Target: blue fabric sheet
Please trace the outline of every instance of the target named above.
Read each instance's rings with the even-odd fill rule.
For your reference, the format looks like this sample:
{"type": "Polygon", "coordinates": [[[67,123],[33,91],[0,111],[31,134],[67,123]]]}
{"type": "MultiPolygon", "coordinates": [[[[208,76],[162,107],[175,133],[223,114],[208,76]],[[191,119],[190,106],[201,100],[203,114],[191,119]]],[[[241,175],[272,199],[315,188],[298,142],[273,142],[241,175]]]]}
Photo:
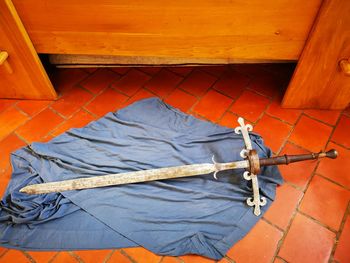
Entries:
{"type": "MultiPolygon", "coordinates": [[[[232,170],[218,173],[218,180],[214,179],[212,174],[185,178],[49,194],[31,195],[20,193],[19,189],[28,184],[102,175],[180,165],[211,162],[213,154],[218,162],[229,162],[241,159],[239,152],[245,146],[241,135],[236,135],[232,129],[197,119],[192,116],[185,114],[155,98],[140,101],[91,123],[83,128],[70,130],[47,143],[33,143],[12,153],[11,158],[13,169],[12,179],[0,204],[0,244],[5,247],[32,250],[65,250],[114,248],[142,246],[160,255],[170,255],[197,254],[216,259],[222,258],[230,247],[244,236],[260,219],[254,215],[252,207],[247,206],[246,199],[252,195],[251,183],[242,178],[243,170],[232,170]]],[[[262,195],[267,198],[268,204],[262,208],[264,214],[274,199],[276,185],[283,182],[277,167],[267,167],[262,169],[259,180],[262,195]]],[[[260,136],[252,134],[253,147],[257,150],[260,157],[268,157],[272,152],[264,145],[260,136]]]]}

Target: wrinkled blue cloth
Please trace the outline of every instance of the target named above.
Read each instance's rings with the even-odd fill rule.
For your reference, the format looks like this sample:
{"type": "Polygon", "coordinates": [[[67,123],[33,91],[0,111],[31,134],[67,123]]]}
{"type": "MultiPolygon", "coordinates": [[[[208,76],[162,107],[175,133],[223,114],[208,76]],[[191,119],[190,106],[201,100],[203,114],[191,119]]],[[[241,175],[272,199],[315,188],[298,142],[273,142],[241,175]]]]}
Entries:
{"type": "MultiPolygon", "coordinates": [[[[28,195],[18,192],[20,188],[30,184],[93,176],[196,163],[210,163],[214,154],[218,162],[230,162],[241,159],[239,153],[245,145],[241,135],[236,135],[232,129],[216,125],[187,115],[155,98],[140,101],[91,123],[83,128],[70,130],[47,143],[34,143],[11,154],[13,170],[12,178],[0,205],[0,244],[4,247],[35,250],[97,249],[142,246],[160,255],[170,255],[197,254],[216,259],[222,258],[233,244],[246,235],[259,219],[253,213],[253,208],[246,205],[246,199],[252,196],[251,184],[242,177],[243,169],[220,172],[216,181],[211,174],[192,177],[66,192],[36,195],[28,195]]],[[[259,181],[262,195],[267,198],[268,204],[262,208],[264,214],[274,199],[276,185],[283,183],[277,167],[264,167],[259,176],[259,181]]],[[[252,133],[253,148],[257,149],[259,157],[270,157],[271,151],[264,145],[260,136],[252,133]]]]}

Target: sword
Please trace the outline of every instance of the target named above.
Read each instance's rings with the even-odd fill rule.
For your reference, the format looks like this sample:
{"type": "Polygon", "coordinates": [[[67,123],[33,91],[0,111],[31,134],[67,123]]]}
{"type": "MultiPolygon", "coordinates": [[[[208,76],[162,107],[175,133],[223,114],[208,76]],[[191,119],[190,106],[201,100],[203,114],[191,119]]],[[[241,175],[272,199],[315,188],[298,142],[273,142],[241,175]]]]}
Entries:
{"type": "Polygon", "coordinates": [[[254,207],[254,214],[258,216],[261,212],[259,207],[266,204],[266,197],[260,197],[257,174],[259,174],[261,167],[266,166],[287,164],[300,161],[316,159],[326,157],[334,159],[339,154],[334,149],[324,152],[296,155],[285,155],[268,158],[259,158],[256,150],[252,149],[252,145],[249,134],[253,126],[245,124],[243,118],[238,118],[240,126],[235,129],[235,133],[242,134],[246,147],[239,153],[244,160],[232,162],[222,163],[216,163],[214,156],[212,158],[212,163],[206,163],[185,165],[146,170],[97,176],[86,178],[82,178],[30,185],[26,186],[18,191],[29,194],[44,194],[48,193],[87,189],[102,187],[145,182],[186,177],[195,176],[213,173],[214,178],[217,179],[217,173],[227,170],[236,169],[247,169],[243,174],[244,179],[252,181],[253,197],[247,198],[247,204],[254,207]]]}

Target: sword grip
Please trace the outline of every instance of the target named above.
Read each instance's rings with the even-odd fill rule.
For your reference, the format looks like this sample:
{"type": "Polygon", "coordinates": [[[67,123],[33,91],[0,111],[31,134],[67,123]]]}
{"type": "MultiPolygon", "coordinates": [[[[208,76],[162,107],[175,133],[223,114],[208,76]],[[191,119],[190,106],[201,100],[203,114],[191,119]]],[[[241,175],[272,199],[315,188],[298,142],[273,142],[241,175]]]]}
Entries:
{"type": "Polygon", "coordinates": [[[284,155],[275,157],[267,158],[263,158],[259,160],[260,162],[260,166],[283,165],[287,165],[290,163],[298,162],[308,160],[312,160],[321,158],[325,157],[333,159],[337,158],[338,154],[338,153],[335,149],[331,149],[330,151],[324,152],[306,154],[294,155],[284,155]]]}

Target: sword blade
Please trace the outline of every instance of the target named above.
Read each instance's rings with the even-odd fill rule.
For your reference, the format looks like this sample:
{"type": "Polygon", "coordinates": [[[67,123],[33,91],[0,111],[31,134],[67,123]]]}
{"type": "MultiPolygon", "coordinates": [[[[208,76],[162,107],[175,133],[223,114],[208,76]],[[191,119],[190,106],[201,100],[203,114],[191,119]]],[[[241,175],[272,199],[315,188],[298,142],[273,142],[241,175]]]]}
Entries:
{"type": "Polygon", "coordinates": [[[208,174],[214,172],[232,169],[237,169],[250,167],[247,160],[227,163],[213,163],[215,164],[208,163],[187,165],[145,170],[115,174],[104,175],[85,178],[72,179],[68,180],[46,183],[29,185],[22,188],[20,192],[31,194],[41,194],[66,191],[86,189],[109,186],[128,184],[160,180],[170,179],[200,175],[208,174]]]}

